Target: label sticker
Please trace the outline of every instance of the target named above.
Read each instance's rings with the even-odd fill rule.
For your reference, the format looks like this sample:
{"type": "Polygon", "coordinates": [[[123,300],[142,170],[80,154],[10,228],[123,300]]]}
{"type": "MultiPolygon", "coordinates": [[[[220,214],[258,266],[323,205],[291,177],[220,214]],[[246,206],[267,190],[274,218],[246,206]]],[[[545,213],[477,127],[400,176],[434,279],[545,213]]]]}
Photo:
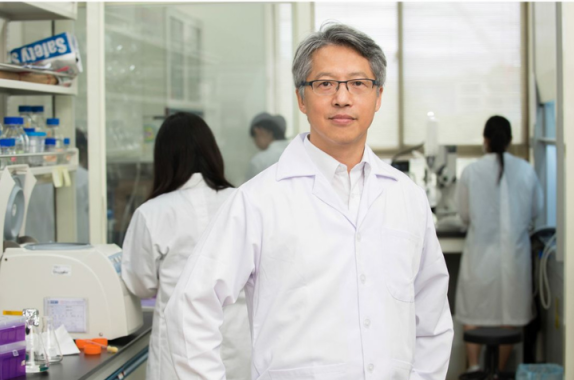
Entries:
{"type": "Polygon", "coordinates": [[[52,274],[55,275],[71,276],[72,272],[72,269],[70,265],[53,265],[52,274]]]}

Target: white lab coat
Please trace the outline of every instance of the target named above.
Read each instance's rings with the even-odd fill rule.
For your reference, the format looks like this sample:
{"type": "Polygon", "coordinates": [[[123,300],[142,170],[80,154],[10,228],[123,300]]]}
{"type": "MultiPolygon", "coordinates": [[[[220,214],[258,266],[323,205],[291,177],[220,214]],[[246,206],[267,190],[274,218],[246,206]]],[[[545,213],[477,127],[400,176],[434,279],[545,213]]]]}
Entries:
{"type": "MultiPolygon", "coordinates": [[[[160,380],[177,379],[171,361],[167,340],[164,309],[173,291],[187,260],[192,254],[195,245],[222,203],[233,193],[234,189],[227,189],[216,192],[205,183],[201,174],[196,173],[179,189],[148,201],[139,207],[134,214],[130,223],[123,246],[122,277],[129,290],[141,298],[149,298],[157,294],[147,370],[147,379],[160,380]]],[[[246,305],[243,295],[239,302],[225,309],[225,320],[221,329],[224,339],[222,354],[231,379],[246,380],[250,378],[250,339],[246,305]]]]}
{"type": "Polygon", "coordinates": [[[246,180],[250,179],[277,162],[285,149],[288,146],[289,142],[288,140],[276,140],[271,142],[267,149],[258,153],[250,159],[249,167],[247,173],[246,180]]]}
{"type": "Polygon", "coordinates": [[[543,194],[534,170],[529,163],[504,152],[504,173],[498,186],[499,166],[496,154],[491,153],[465,168],[458,184],[457,201],[459,213],[464,222],[469,225],[459,273],[456,298],[456,318],[463,324],[486,326],[497,326],[506,325],[519,326],[526,325],[533,317],[531,304],[532,296],[531,261],[529,227],[542,209],[543,201],[543,194]]]}
{"type": "Polygon", "coordinates": [[[445,378],[453,335],[452,322],[447,299],[448,275],[424,191],[403,174],[379,160],[368,147],[365,151],[373,165],[366,179],[356,222],[326,178],[313,165],[303,145],[305,133],[294,139],[276,164],[239,188],[225,205],[197,245],[195,259],[188,262],[174,293],[166,308],[166,319],[172,355],[180,379],[226,379],[218,352],[221,337],[217,328],[222,320],[222,306],[235,302],[244,284],[252,331],[252,380],[279,380],[441,379],[445,378]]]}

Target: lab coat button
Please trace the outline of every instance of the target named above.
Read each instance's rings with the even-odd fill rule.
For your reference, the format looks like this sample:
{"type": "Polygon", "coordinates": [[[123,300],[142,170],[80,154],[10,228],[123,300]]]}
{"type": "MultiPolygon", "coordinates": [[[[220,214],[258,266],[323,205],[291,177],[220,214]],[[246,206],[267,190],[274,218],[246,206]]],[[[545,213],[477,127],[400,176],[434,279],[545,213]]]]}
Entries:
{"type": "Polygon", "coordinates": [[[371,322],[369,319],[366,319],[364,322],[364,326],[367,328],[370,326],[371,322]]]}
{"type": "Polygon", "coordinates": [[[368,365],[368,370],[369,372],[373,372],[374,368],[374,366],[372,363],[368,365]]]}
{"type": "Polygon", "coordinates": [[[360,277],[361,283],[363,283],[363,285],[366,281],[366,277],[363,273],[360,277]]]}
{"type": "Polygon", "coordinates": [[[357,233],[356,237],[357,241],[359,241],[360,243],[361,239],[361,234],[359,233],[357,233]]]}

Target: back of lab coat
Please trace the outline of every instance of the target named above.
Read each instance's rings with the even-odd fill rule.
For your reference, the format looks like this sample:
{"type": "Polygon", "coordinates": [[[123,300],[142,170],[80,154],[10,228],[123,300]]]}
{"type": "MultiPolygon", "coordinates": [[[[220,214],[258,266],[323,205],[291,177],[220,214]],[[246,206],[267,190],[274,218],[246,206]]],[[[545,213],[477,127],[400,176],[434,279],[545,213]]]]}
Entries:
{"type": "Polygon", "coordinates": [[[534,170],[529,163],[504,152],[504,173],[498,185],[499,166],[496,154],[491,153],[465,168],[458,185],[457,203],[460,216],[469,226],[462,258],[458,281],[456,300],[456,318],[464,324],[484,326],[515,325],[520,326],[527,324],[533,318],[531,300],[532,286],[529,229],[542,208],[543,194],[534,170]]]}
{"type": "MultiPolygon", "coordinates": [[[[192,254],[196,243],[221,205],[235,189],[226,189],[217,192],[207,186],[200,173],[195,173],[180,190],[162,195],[147,202],[138,208],[134,214],[127,232],[123,247],[122,277],[129,290],[141,298],[147,298],[157,295],[146,378],[164,380],[177,379],[173,367],[167,339],[164,311],[188,259],[193,260],[192,254]]],[[[222,356],[229,374],[228,379],[250,379],[250,336],[245,299],[243,294],[236,304],[228,306],[224,314],[224,322],[220,329],[223,335],[222,356]]]]}

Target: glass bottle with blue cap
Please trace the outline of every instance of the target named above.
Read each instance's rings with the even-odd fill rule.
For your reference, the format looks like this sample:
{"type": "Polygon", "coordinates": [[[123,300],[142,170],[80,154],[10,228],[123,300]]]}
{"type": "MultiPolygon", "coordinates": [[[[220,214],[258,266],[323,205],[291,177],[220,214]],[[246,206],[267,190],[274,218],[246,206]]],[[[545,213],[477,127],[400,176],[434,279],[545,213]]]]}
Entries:
{"type": "Polygon", "coordinates": [[[60,122],[58,118],[49,118],[46,120],[47,132],[47,138],[53,138],[57,141],[55,146],[57,151],[61,151],[63,148],[63,136],[61,135],[60,128],[59,129],[60,122]]]}
{"type": "Polygon", "coordinates": [[[44,115],[44,107],[42,106],[31,106],[31,123],[30,128],[34,128],[34,131],[41,132],[46,132],[46,125],[44,115]]]}
{"type": "Polygon", "coordinates": [[[7,138],[11,138],[15,139],[15,148],[16,154],[28,153],[29,141],[28,137],[23,129],[24,119],[18,116],[19,117],[4,117],[4,127],[2,137],[7,138]]]}
{"type": "Polygon", "coordinates": [[[32,111],[32,107],[30,106],[25,105],[21,105],[18,107],[19,111],[19,116],[23,118],[25,120],[24,121],[23,125],[24,129],[31,128],[32,123],[32,119],[31,115],[32,111]]]}
{"type": "Polygon", "coordinates": [[[0,170],[3,170],[6,166],[11,165],[16,163],[15,140],[14,138],[0,138],[0,155],[8,157],[0,157],[0,170]]]}
{"type": "MultiPolygon", "coordinates": [[[[31,131],[26,131],[29,139],[29,153],[40,153],[44,152],[44,146],[45,142],[46,134],[45,132],[31,131]]],[[[41,156],[30,156],[28,160],[30,166],[40,166],[43,164],[44,158],[41,156]]]]}
{"type": "MultiPolygon", "coordinates": [[[[54,153],[58,152],[57,147],[57,139],[52,137],[46,137],[44,151],[48,153],[54,153]]],[[[56,165],[58,162],[58,156],[54,154],[44,155],[44,161],[46,165],[56,165]]]]}

